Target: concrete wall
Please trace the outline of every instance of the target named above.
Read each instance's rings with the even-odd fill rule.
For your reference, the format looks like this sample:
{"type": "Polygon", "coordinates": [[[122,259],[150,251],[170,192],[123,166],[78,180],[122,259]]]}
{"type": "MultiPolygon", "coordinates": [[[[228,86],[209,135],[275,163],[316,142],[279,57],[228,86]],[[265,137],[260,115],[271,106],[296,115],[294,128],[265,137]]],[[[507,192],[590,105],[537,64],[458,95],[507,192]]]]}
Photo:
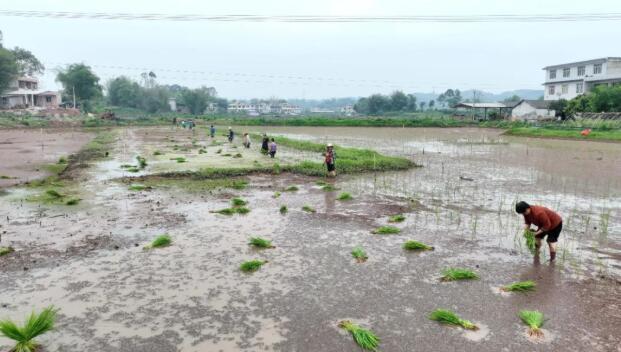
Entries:
{"type": "Polygon", "coordinates": [[[537,109],[529,104],[524,102],[516,106],[512,111],[511,116],[511,120],[534,120],[554,118],[555,116],[555,111],[546,109],[537,109]]]}

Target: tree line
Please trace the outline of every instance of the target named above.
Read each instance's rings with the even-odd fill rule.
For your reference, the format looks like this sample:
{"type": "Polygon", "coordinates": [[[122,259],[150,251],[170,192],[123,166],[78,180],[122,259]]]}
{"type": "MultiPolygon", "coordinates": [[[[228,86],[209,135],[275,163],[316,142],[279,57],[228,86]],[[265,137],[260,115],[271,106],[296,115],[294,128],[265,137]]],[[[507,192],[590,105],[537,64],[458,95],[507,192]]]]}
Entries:
{"type": "Polygon", "coordinates": [[[375,94],[368,97],[364,97],[359,99],[354,106],[354,109],[357,113],[365,115],[380,115],[388,113],[411,112],[423,111],[426,109],[431,109],[453,107],[458,104],[463,100],[459,89],[448,89],[443,93],[439,94],[436,99],[429,100],[428,102],[417,102],[417,97],[412,94],[406,94],[398,90],[389,95],[375,94]]]}

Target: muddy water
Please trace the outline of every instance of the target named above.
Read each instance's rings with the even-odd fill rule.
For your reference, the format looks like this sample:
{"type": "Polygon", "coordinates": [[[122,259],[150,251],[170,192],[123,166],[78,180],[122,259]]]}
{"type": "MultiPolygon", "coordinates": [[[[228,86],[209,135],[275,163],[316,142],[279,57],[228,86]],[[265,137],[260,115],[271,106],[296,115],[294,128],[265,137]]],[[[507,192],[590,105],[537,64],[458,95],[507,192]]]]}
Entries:
{"type": "MultiPolygon", "coordinates": [[[[337,192],[323,192],[313,179],[288,175],[251,177],[248,189],[207,192],[170,188],[131,193],[124,184],[112,180],[122,174],[118,165],[179,140],[196,138],[183,131],[156,129],[122,129],[111,157],[87,168],[81,178],[83,202],[76,208],[20,202],[20,189],[11,189],[9,196],[0,198],[0,211],[10,216],[2,219],[3,243],[15,246],[18,252],[0,259],[0,316],[18,319],[34,309],[53,304],[60,308],[57,330],[38,339],[52,351],[358,351],[350,336],[338,328],[338,321],[349,318],[372,330],[382,339],[381,351],[618,351],[621,291],[618,281],[619,219],[619,145],[508,139],[491,130],[375,129],[272,129],[282,134],[355,146],[368,146],[393,155],[406,155],[425,167],[405,172],[339,177],[335,186],[354,195],[350,202],[336,201],[337,192]],[[565,252],[556,265],[534,260],[522,247],[516,231],[520,222],[510,208],[518,197],[557,208],[568,220],[559,245],[565,252]],[[439,325],[426,317],[435,308],[448,308],[482,327],[473,333],[439,325]],[[540,309],[547,317],[544,340],[530,340],[516,313],[521,309],[540,309]],[[469,282],[440,283],[440,271],[450,265],[475,269],[482,279],[469,282]],[[370,232],[398,212],[407,216],[399,235],[373,236],[370,232]],[[498,287],[516,280],[536,280],[539,289],[527,295],[499,293],[498,287]],[[209,212],[226,207],[235,195],[248,200],[251,213],[229,217],[209,212]],[[173,246],[147,251],[142,248],[152,237],[165,231],[174,238],[173,246]],[[409,238],[435,245],[435,252],[405,253],[400,246],[409,238]],[[258,235],[272,239],[276,249],[259,250],[248,248],[248,237],[258,235]],[[237,270],[240,262],[251,259],[269,260],[259,271],[248,275],[237,270]],[[349,253],[354,246],[362,246],[370,257],[366,263],[356,263],[349,253]],[[598,234],[600,213],[610,213],[606,233],[598,234]],[[300,186],[299,192],[284,192],[276,199],[273,193],[293,184],[300,186]],[[314,215],[300,210],[305,204],[318,209],[314,215]],[[549,168],[547,157],[564,165],[549,168]],[[286,204],[290,211],[282,216],[277,209],[286,204]],[[606,162],[609,171],[594,167],[606,162]]],[[[246,152],[241,160],[222,157],[209,148],[206,155],[184,152],[190,168],[212,165],[273,162],[246,152]]],[[[167,154],[160,159],[147,157],[151,164],[144,172],[166,167],[167,154]]],[[[299,159],[300,153],[283,150],[283,162],[299,159]]],[[[0,338],[0,350],[8,349],[8,340],[0,338]]]]}

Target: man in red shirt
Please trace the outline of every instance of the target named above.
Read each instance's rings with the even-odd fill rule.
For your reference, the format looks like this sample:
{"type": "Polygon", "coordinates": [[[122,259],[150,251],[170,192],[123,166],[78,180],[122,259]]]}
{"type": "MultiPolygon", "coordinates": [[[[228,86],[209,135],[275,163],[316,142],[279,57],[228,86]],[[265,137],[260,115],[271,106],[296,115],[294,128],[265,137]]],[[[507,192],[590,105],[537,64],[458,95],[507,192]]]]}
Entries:
{"type": "Polygon", "coordinates": [[[556,243],[561,232],[562,228],[562,219],[559,214],[543,206],[530,205],[523,201],[521,201],[516,204],[516,213],[524,215],[525,225],[524,224],[525,229],[530,229],[531,224],[536,225],[538,228],[535,233],[537,253],[538,253],[541,246],[541,240],[547,236],[547,242],[549,246],[550,254],[550,261],[555,260],[556,254],[556,243]]]}

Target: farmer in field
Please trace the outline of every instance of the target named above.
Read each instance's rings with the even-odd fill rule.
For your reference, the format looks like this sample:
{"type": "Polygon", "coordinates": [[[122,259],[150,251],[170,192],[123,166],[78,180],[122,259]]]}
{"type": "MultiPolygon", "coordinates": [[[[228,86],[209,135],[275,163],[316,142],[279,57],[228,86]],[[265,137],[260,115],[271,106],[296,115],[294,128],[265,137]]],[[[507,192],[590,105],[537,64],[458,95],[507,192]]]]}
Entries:
{"type": "Polygon", "coordinates": [[[228,131],[228,140],[231,144],[233,141],[234,137],[234,133],[231,126],[230,128],[229,126],[228,131]]]}
{"type": "Polygon", "coordinates": [[[336,175],[335,162],[335,157],[334,148],[333,144],[328,144],[326,148],[324,163],[326,164],[328,173],[328,176],[333,177],[337,176],[336,175]]]}
{"type": "Polygon", "coordinates": [[[277,151],[277,145],[274,138],[272,138],[270,143],[269,144],[269,154],[271,158],[274,158],[277,151]]]}
{"type": "Polygon", "coordinates": [[[210,127],[210,137],[213,138],[215,137],[216,130],[214,126],[212,124],[210,127]]]}
{"type": "Polygon", "coordinates": [[[262,141],[261,152],[264,154],[268,154],[269,146],[269,139],[266,133],[264,133],[263,136],[262,141]]]}
{"type": "Polygon", "coordinates": [[[251,142],[250,138],[248,133],[244,133],[243,138],[244,136],[243,144],[246,149],[250,148],[251,142]]]}
{"type": "Polygon", "coordinates": [[[521,201],[516,204],[516,212],[523,215],[525,222],[524,228],[530,231],[531,224],[537,226],[538,228],[534,235],[535,235],[537,253],[538,255],[542,239],[547,236],[547,242],[549,246],[550,254],[550,261],[554,261],[556,256],[556,244],[562,229],[562,219],[559,214],[543,206],[531,205],[523,201],[521,201]]]}

